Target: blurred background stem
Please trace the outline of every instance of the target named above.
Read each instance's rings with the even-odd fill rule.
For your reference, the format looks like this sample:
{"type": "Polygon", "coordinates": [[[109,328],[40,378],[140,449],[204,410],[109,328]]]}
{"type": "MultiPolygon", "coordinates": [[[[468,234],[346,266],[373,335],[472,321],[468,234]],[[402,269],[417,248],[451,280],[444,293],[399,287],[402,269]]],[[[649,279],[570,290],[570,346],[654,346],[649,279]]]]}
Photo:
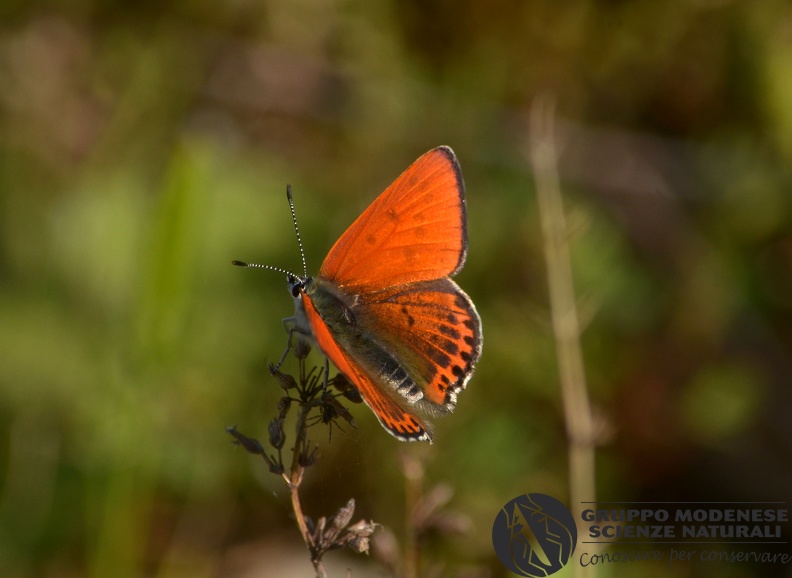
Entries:
{"type": "MultiPolygon", "coordinates": [[[[580,342],[581,328],[577,311],[569,246],[569,236],[558,175],[554,131],[554,101],[549,96],[539,96],[533,102],[530,114],[530,156],[536,186],[547,273],[552,324],[555,341],[568,445],[570,508],[578,519],[582,502],[595,500],[595,464],[593,426],[580,342]]],[[[585,570],[582,566],[573,563],[574,572],[579,576],[585,570]]]]}

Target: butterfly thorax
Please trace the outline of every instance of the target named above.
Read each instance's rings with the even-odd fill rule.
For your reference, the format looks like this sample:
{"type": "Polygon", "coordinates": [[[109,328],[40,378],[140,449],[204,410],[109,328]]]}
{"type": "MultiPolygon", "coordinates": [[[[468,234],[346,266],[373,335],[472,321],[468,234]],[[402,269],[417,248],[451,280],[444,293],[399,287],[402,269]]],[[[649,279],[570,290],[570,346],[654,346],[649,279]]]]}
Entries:
{"type": "Polygon", "coordinates": [[[301,333],[314,333],[305,312],[304,298],[308,298],[313,302],[315,307],[321,314],[324,323],[334,330],[341,330],[345,327],[354,326],[354,315],[351,309],[351,303],[347,303],[339,292],[333,291],[326,281],[311,277],[298,278],[289,277],[289,288],[295,303],[295,315],[296,325],[301,333]]]}
{"type": "MultiPolygon", "coordinates": [[[[294,300],[295,312],[293,319],[294,331],[310,341],[314,345],[319,345],[316,340],[316,332],[306,312],[305,299],[310,300],[314,308],[320,315],[323,323],[328,329],[336,340],[347,350],[350,345],[349,340],[355,341],[355,317],[352,311],[352,300],[344,299],[343,295],[333,289],[328,282],[319,278],[309,277],[295,277],[289,276],[288,283],[290,292],[294,300]]],[[[326,355],[329,353],[323,350],[326,355]]]]}

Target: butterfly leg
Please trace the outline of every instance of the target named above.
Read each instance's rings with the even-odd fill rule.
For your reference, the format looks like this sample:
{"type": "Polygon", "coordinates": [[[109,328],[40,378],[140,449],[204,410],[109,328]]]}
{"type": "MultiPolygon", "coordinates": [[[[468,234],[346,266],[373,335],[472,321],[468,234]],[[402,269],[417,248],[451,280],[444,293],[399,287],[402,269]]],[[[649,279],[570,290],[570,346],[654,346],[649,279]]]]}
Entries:
{"type": "Polygon", "coordinates": [[[277,371],[286,359],[286,357],[293,347],[293,338],[294,334],[298,329],[295,318],[293,317],[283,318],[283,326],[287,333],[287,344],[278,362],[275,367],[277,371]]]}
{"type": "Polygon", "coordinates": [[[323,396],[327,393],[328,388],[329,370],[329,358],[325,357],[324,369],[323,390],[323,396]]]}
{"type": "Polygon", "coordinates": [[[289,334],[289,338],[287,341],[287,345],[282,354],[279,360],[275,366],[275,370],[279,370],[287,355],[292,347],[291,338],[291,334],[289,334]]]}
{"type": "Polygon", "coordinates": [[[293,343],[294,335],[297,334],[297,339],[306,339],[310,338],[310,334],[305,332],[299,325],[295,317],[288,317],[283,319],[282,323],[284,328],[287,333],[287,345],[274,369],[278,370],[286,358],[288,354],[293,348],[293,343]]]}

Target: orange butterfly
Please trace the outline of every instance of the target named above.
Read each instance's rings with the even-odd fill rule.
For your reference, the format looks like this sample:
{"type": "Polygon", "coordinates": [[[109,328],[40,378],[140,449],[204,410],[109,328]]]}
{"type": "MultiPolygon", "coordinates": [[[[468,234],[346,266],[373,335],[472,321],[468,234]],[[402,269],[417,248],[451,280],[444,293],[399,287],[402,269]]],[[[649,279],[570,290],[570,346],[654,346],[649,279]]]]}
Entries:
{"type": "Polygon", "coordinates": [[[463,178],[453,150],[440,146],[424,154],[396,179],[357,219],[336,242],[325,259],[317,277],[288,275],[289,287],[295,302],[295,316],[283,321],[291,333],[311,338],[336,367],[353,383],[385,429],[401,441],[432,441],[428,425],[415,414],[441,415],[454,409],[459,392],[465,387],[481,354],[482,341],[481,322],[472,300],[449,278],[462,269],[467,253],[466,215],[463,178]]]}

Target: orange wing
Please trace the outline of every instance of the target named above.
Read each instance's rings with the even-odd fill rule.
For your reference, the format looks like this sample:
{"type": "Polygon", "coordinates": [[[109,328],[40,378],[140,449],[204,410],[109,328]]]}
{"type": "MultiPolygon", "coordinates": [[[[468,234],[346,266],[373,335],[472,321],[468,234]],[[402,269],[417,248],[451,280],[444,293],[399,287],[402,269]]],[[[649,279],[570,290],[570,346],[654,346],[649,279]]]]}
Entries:
{"type": "Polygon", "coordinates": [[[350,292],[368,291],[406,283],[440,278],[452,275],[462,268],[467,253],[467,243],[464,186],[460,169],[453,151],[446,147],[439,147],[424,154],[406,170],[358,217],[333,246],[320,269],[319,276],[350,292]]]}
{"type": "Polygon", "coordinates": [[[366,404],[371,408],[384,428],[397,438],[403,441],[431,441],[431,434],[426,425],[416,416],[406,411],[380,388],[363,368],[354,359],[338,346],[328,327],[321,318],[309,296],[303,292],[303,304],[306,316],[310,324],[314,338],[322,351],[333,363],[357,388],[366,404]]]}
{"type": "Polygon", "coordinates": [[[480,318],[471,300],[451,279],[445,278],[406,285],[360,296],[355,305],[351,307],[358,329],[367,333],[386,351],[391,352],[410,376],[412,383],[399,384],[396,391],[409,400],[417,395],[416,386],[424,396],[415,403],[417,407],[430,411],[454,410],[458,392],[464,389],[481,354],[482,335],[480,318]]]}

